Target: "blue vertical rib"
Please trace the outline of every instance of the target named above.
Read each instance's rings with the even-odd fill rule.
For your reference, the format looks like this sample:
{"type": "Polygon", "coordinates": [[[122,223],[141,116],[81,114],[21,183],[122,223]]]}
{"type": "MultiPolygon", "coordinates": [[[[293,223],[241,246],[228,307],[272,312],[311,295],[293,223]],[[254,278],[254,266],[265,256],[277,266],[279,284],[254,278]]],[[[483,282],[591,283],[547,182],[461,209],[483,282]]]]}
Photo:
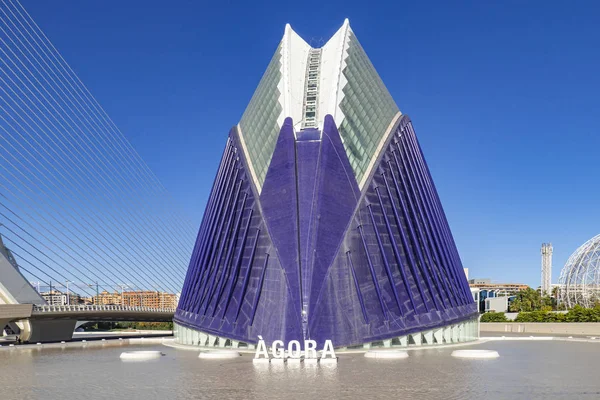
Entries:
{"type": "MultiPolygon", "coordinates": [[[[418,259],[421,265],[426,265],[423,256],[420,245],[414,231],[412,220],[406,216],[405,219],[413,246],[412,247],[417,254],[418,259]]],[[[383,178],[394,214],[396,222],[400,231],[402,232],[402,226],[399,215],[398,215],[392,193],[385,174],[384,173],[383,178]]],[[[416,264],[408,243],[404,236],[403,244],[406,250],[407,254],[409,254],[414,264],[416,264]]],[[[390,160],[387,164],[390,170],[396,189],[398,189],[397,183],[393,171],[393,167],[390,160]]],[[[406,206],[402,197],[397,193],[399,198],[401,208],[406,214],[406,206]]],[[[412,270],[414,271],[415,267],[413,266],[412,270]]],[[[445,284],[445,281],[441,281],[445,284]]],[[[448,298],[452,298],[449,295],[448,298]]],[[[446,290],[448,290],[446,286],[446,290]]]]}
{"type": "MultiPolygon", "coordinates": [[[[218,295],[215,304],[215,308],[213,311],[213,315],[216,308],[217,304],[219,304],[224,290],[230,282],[231,270],[233,266],[233,273],[236,274],[237,272],[237,260],[234,256],[233,252],[235,248],[238,241],[238,237],[240,233],[240,228],[243,216],[248,195],[247,191],[244,195],[241,206],[240,206],[238,218],[235,224],[233,240],[231,244],[231,250],[226,258],[226,265],[230,265],[232,267],[228,266],[227,275],[224,285],[217,291],[218,295]]],[[[244,235],[241,243],[240,250],[242,250],[244,245],[247,232],[245,230],[244,235]]],[[[234,275],[234,281],[236,278],[234,275]]]]}
{"type": "MultiPolygon", "coordinates": [[[[444,230],[449,249],[453,259],[454,259],[458,275],[462,278],[463,270],[462,263],[458,254],[455,242],[450,231],[448,222],[441,204],[440,199],[434,184],[430,173],[426,165],[423,166],[430,183],[430,190],[436,202],[444,230]]],[[[472,303],[473,301],[469,285],[466,279],[460,279],[464,292],[467,297],[467,303],[472,303]]],[[[423,153],[414,133],[411,123],[408,127],[413,138],[415,145],[419,152],[423,164],[425,165],[423,153]]]]}
{"type": "MultiPolygon", "coordinates": [[[[444,293],[449,303],[453,304],[452,297],[450,295],[448,287],[444,279],[444,275],[441,272],[442,265],[434,263],[429,263],[429,270],[435,281],[435,286],[437,290],[438,296],[440,300],[443,304],[444,308],[447,307],[447,303],[444,299],[444,293]]],[[[413,181],[413,184],[418,182],[417,176],[415,175],[415,181],[413,181]]],[[[422,199],[422,191],[417,191],[417,192],[422,199]]],[[[414,165],[410,163],[410,159],[408,163],[411,167],[411,171],[412,169],[414,165]]],[[[416,197],[414,201],[418,201],[416,197]]],[[[423,263],[424,266],[428,264],[423,263]]]]}
{"type": "Polygon", "coordinates": [[[402,304],[399,298],[395,283],[393,277],[387,258],[385,251],[379,232],[378,228],[376,224],[372,210],[372,206],[369,204],[367,207],[369,212],[375,235],[380,251],[382,259],[390,285],[400,312],[400,316],[404,315],[402,308],[402,304]]]}
{"type": "MultiPolygon", "coordinates": [[[[426,216],[430,227],[431,235],[441,261],[447,266],[446,270],[458,289],[455,293],[456,299],[459,303],[464,304],[466,300],[462,290],[460,280],[455,273],[454,263],[447,256],[443,243],[439,237],[439,227],[437,223],[438,222],[431,213],[431,211],[428,194],[425,187],[420,183],[422,182],[417,175],[418,169],[415,167],[416,184],[420,187],[421,199],[426,216]]],[[[401,139],[405,141],[403,148],[407,158],[411,158],[416,165],[418,163],[413,154],[408,143],[406,143],[406,137],[401,139]]]]}
{"type": "Polygon", "coordinates": [[[362,226],[359,225],[358,228],[360,236],[362,240],[363,245],[370,270],[375,289],[385,320],[388,320],[388,316],[383,301],[381,294],[381,290],[377,279],[368,248],[364,235],[362,226]]]}
{"type": "Polygon", "coordinates": [[[260,234],[260,230],[258,228],[257,231],[256,236],[249,259],[244,280],[242,284],[242,290],[239,301],[235,316],[235,320],[237,321],[243,302],[245,294],[247,290],[247,286],[256,250],[260,234]]]}
{"type": "MultiPolygon", "coordinates": [[[[239,270],[240,270],[243,253],[248,236],[250,224],[252,219],[253,210],[250,211],[248,218],[244,231],[244,236],[238,252],[234,262],[235,268],[233,274],[233,278],[231,282],[227,297],[226,303],[223,309],[222,318],[224,318],[231,300],[232,296],[234,290],[238,280],[239,270]]],[[[242,211],[243,213],[243,206],[242,211]]]]}
{"type": "Polygon", "coordinates": [[[217,281],[217,277],[221,271],[219,282],[220,283],[224,277],[226,264],[223,262],[223,267],[219,269],[221,262],[221,257],[223,256],[226,246],[228,249],[228,241],[237,203],[243,181],[240,180],[234,198],[225,211],[229,214],[225,230],[223,233],[218,254],[214,262],[213,271],[214,269],[214,276],[211,280],[209,290],[205,293],[204,311],[206,314],[216,288],[215,284],[217,281]]]}
{"type": "Polygon", "coordinates": [[[183,303],[179,307],[187,311],[192,299],[196,296],[187,295],[187,292],[193,289],[203,269],[199,262],[204,252],[204,248],[209,242],[209,231],[212,226],[212,221],[214,217],[214,210],[221,195],[221,191],[224,180],[229,171],[230,165],[230,160],[233,154],[229,140],[228,141],[217,176],[208,203],[198,235],[195,248],[188,269],[188,273],[189,277],[186,277],[186,284],[181,296],[183,303]]]}
{"type": "MultiPolygon", "coordinates": [[[[426,252],[429,262],[432,263],[431,259],[431,255],[426,245],[423,233],[416,217],[416,211],[411,199],[408,195],[408,189],[404,180],[404,178],[400,170],[400,166],[396,160],[397,171],[401,179],[401,182],[404,190],[407,195],[407,204],[405,204],[401,190],[393,168],[391,162],[388,162],[396,193],[400,203],[400,206],[403,212],[404,219],[412,230],[412,223],[407,206],[410,207],[410,214],[415,216],[415,222],[417,226],[417,230],[420,239],[426,252]]],[[[421,261],[421,271],[426,265],[423,259],[421,251],[421,245],[417,240],[413,231],[411,230],[412,235],[414,246],[421,261]]],[[[417,273],[413,269],[413,277],[422,295],[422,290],[417,273]]],[[[397,213],[395,213],[395,217],[399,226],[401,226],[401,222],[397,213]]],[[[391,152],[395,159],[396,157],[395,152],[391,152]]],[[[392,203],[395,211],[395,206],[393,202],[392,203]]],[[[390,190],[388,184],[388,191],[390,190]]]]}
{"type": "MultiPolygon", "coordinates": [[[[223,204],[225,197],[225,191],[230,182],[231,174],[235,165],[229,158],[227,167],[218,188],[214,201],[214,206],[211,210],[203,239],[196,263],[197,275],[194,279],[192,289],[193,293],[199,294],[199,287],[202,281],[208,267],[206,262],[206,258],[210,250],[210,247],[213,243],[212,239],[218,225],[219,211],[223,204]]],[[[194,309],[194,302],[190,303],[190,307],[194,309]]],[[[194,295],[193,298],[195,303],[198,296],[194,295]]],[[[231,151],[231,155],[233,155],[233,151],[231,151]]]]}
{"type": "MultiPolygon", "coordinates": [[[[419,202],[421,194],[418,187],[415,190],[415,186],[417,186],[416,175],[414,174],[413,167],[409,160],[406,161],[402,158],[403,167],[406,172],[407,176],[413,196],[419,210],[419,213],[423,219],[423,223],[424,229],[431,243],[430,229],[427,229],[427,225],[423,210],[421,207],[419,202]]],[[[436,287],[438,296],[439,299],[443,301],[441,287],[438,282],[436,287]]],[[[432,298],[435,297],[435,293],[433,292],[430,280],[427,280],[428,287],[431,294],[432,298]]],[[[435,262],[429,265],[429,268],[432,272],[432,274],[436,279],[434,265],[436,265],[435,262]]],[[[434,257],[434,261],[437,261],[435,251],[431,251],[434,257]]],[[[398,161],[395,152],[394,154],[395,160],[398,161]]],[[[397,142],[396,144],[400,153],[400,150],[397,142]]]]}
{"type": "MultiPolygon", "coordinates": [[[[223,272],[219,281],[216,292],[217,297],[216,298],[211,316],[214,317],[216,310],[217,310],[222,293],[229,278],[231,269],[230,266],[231,258],[233,255],[233,250],[237,241],[238,234],[247,195],[247,192],[243,199],[241,207],[232,231],[228,250],[225,259],[223,266],[223,272]]],[[[209,305],[212,301],[212,297],[209,301],[209,305]]],[[[240,189],[242,182],[244,181],[240,181],[240,189]]],[[[231,211],[235,213],[235,209],[231,211]]]]}
{"type": "MultiPolygon", "coordinates": [[[[419,173],[418,161],[415,157],[404,137],[401,139],[405,141],[403,148],[407,159],[410,158],[415,165],[415,182],[419,187],[424,210],[429,224],[432,238],[440,258],[447,266],[447,271],[457,284],[459,284],[454,273],[454,266],[451,260],[447,256],[446,250],[443,246],[443,242],[439,236],[439,227],[435,218],[431,213],[431,209],[429,201],[429,197],[425,187],[422,183],[421,176],[419,173]]],[[[457,299],[460,303],[464,303],[464,297],[459,289],[456,293],[457,299]]]]}
{"type": "MultiPolygon", "coordinates": [[[[417,309],[410,286],[406,272],[404,270],[404,266],[401,259],[401,256],[398,250],[398,246],[391,228],[379,190],[379,188],[374,188],[377,194],[384,219],[390,239],[394,255],[398,264],[398,267],[403,279],[404,285],[411,302],[414,311],[417,312],[417,309]]],[[[413,271],[415,270],[414,263],[410,250],[405,243],[406,253],[409,257],[409,263],[413,271]]],[[[398,221],[398,226],[401,238],[405,241],[403,232],[398,221]]],[[[393,200],[390,195],[390,200],[392,204],[394,208],[393,200]]],[[[383,173],[383,177],[385,181],[385,176],[383,173]]]]}
{"type": "Polygon", "coordinates": [[[226,227],[223,233],[220,248],[214,264],[214,277],[212,280],[210,288],[205,298],[206,299],[205,308],[206,313],[214,295],[214,291],[218,286],[213,285],[218,281],[220,283],[224,278],[228,257],[230,254],[231,246],[235,238],[235,231],[233,235],[231,230],[234,217],[236,213],[237,205],[243,182],[243,180],[240,180],[236,189],[234,198],[225,211],[228,215],[226,227]],[[225,253],[225,259],[221,268],[221,259],[225,253]],[[228,252],[224,253],[226,248],[228,252]]]}
{"type": "MultiPolygon", "coordinates": [[[[221,184],[224,178],[226,171],[229,166],[230,160],[233,154],[231,147],[230,140],[228,139],[227,145],[222,157],[217,174],[210,193],[212,194],[209,198],[201,224],[198,233],[195,244],[201,238],[210,225],[210,218],[216,203],[216,198],[220,192],[221,184]]],[[[195,246],[192,255],[190,259],[195,261],[197,256],[200,251],[202,246],[195,246]]],[[[194,271],[194,269],[190,269],[190,271],[194,271]]]]}
{"type": "Polygon", "coordinates": [[[262,290],[264,279],[268,264],[269,257],[269,253],[265,253],[265,259],[262,272],[261,271],[261,276],[258,285],[255,298],[252,309],[252,314],[250,320],[249,325],[252,326],[255,316],[258,303],[262,290]]]}
{"type": "Polygon", "coordinates": [[[203,302],[208,293],[207,286],[209,282],[214,282],[212,275],[215,267],[214,260],[217,254],[217,250],[222,251],[222,247],[221,243],[222,237],[222,230],[227,218],[225,210],[230,209],[230,203],[233,197],[233,190],[231,190],[235,184],[239,170],[236,168],[235,174],[231,181],[231,187],[229,187],[227,198],[219,212],[219,221],[216,236],[213,236],[214,240],[212,247],[212,253],[206,265],[206,269],[200,284],[200,292],[203,296],[198,296],[199,300],[196,306],[196,313],[199,313],[203,306],[203,302]]]}
{"type": "MultiPolygon", "coordinates": [[[[215,249],[220,233],[220,231],[224,218],[222,214],[222,210],[227,204],[232,195],[231,188],[235,180],[233,172],[236,170],[236,164],[233,160],[219,197],[219,203],[216,209],[209,235],[207,237],[205,249],[198,262],[202,270],[194,287],[194,292],[196,294],[192,308],[195,313],[199,313],[200,299],[203,293],[205,284],[207,277],[210,273],[209,270],[211,263],[209,260],[215,249]],[[217,235],[215,238],[215,232],[217,235]]],[[[237,171],[235,174],[237,178],[237,171]]]]}
{"type": "MultiPolygon", "coordinates": [[[[426,273],[427,265],[421,265],[420,271],[424,281],[428,288],[430,295],[435,307],[438,307],[433,289],[432,290],[430,279],[426,273]]],[[[398,167],[398,173],[402,183],[404,189],[406,193],[408,202],[412,205],[412,201],[410,196],[408,192],[408,187],[405,180],[399,163],[396,157],[396,153],[392,152],[394,158],[398,167]]],[[[402,194],[399,190],[394,174],[392,172],[392,176],[398,192],[398,197],[401,199],[402,194]]],[[[418,280],[417,281],[418,287],[420,288],[422,296],[424,297],[423,292],[418,280]]],[[[410,218],[405,210],[403,210],[405,214],[405,218],[410,218]]],[[[428,310],[430,310],[425,300],[424,301],[428,310]]],[[[405,164],[404,166],[404,170],[408,170],[405,164]]]]}
{"type": "MultiPolygon", "coordinates": [[[[440,244],[449,264],[451,272],[458,281],[463,290],[463,299],[467,304],[470,299],[470,289],[468,295],[464,289],[465,285],[461,284],[464,280],[462,279],[457,267],[456,261],[451,258],[447,246],[448,242],[440,238],[440,244]]],[[[422,159],[418,161],[414,149],[410,144],[412,138],[406,138],[407,144],[407,152],[410,150],[412,157],[416,163],[420,164],[421,179],[424,187],[426,184],[426,180],[422,171],[423,169],[422,159]]],[[[430,191],[427,192],[428,187],[425,187],[427,199],[432,213],[436,213],[433,209],[433,199],[431,198],[430,191]]],[[[440,228],[441,222],[439,219],[439,215],[437,215],[437,219],[434,221],[436,225],[436,230],[433,231],[440,236],[442,229],[440,228]]]]}
{"type": "MultiPolygon", "coordinates": [[[[444,262],[444,255],[437,241],[437,237],[435,235],[435,228],[432,222],[424,195],[423,190],[420,185],[417,174],[413,169],[411,160],[409,158],[408,150],[404,146],[400,146],[400,143],[396,143],[397,149],[401,156],[402,164],[411,166],[409,171],[413,178],[411,181],[411,188],[415,197],[415,201],[419,208],[423,224],[434,258],[435,264],[442,267],[444,262]]],[[[447,270],[454,279],[451,266],[449,264],[447,270]]]]}
{"type": "Polygon", "coordinates": [[[213,239],[207,250],[202,261],[202,262],[205,267],[197,286],[198,287],[197,291],[198,295],[194,309],[197,314],[204,306],[204,301],[208,293],[208,284],[214,281],[213,273],[215,268],[215,258],[218,251],[221,251],[221,240],[225,240],[221,237],[225,235],[223,231],[224,224],[226,220],[226,213],[233,196],[233,191],[230,191],[225,200],[220,206],[219,216],[217,218],[215,222],[216,236],[212,235],[213,239]]]}
{"type": "Polygon", "coordinates": [[[359,303],[360,304],[364,319],[365,323],[368,325],[369,321],[360,287],[352,261],[351,257],[351,253],[349,250],[346,254],[347,256],[348,264],[350,268],[353,279],[355,286],[359,303]]]}

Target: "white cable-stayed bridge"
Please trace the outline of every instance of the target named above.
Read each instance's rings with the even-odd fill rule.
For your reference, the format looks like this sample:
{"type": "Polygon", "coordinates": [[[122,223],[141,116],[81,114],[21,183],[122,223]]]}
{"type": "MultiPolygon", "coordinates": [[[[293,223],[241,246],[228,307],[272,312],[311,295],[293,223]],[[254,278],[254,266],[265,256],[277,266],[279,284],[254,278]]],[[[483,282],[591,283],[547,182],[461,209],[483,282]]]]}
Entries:
{"type": "MultiPolygon", "coordinates": [[[[17,0],[0,0],[0,236],[0,304],[44,304],[55,301],[53,296],[66,294],[67,306],[74,302],[92,305],[144,306],[144,294],[154,292],[164,300],[159,308],[165,309],[164,295],[174,295],[181,290],[195,236],[195,228],[180,212],[165,188],[22,5],[17,0]],[[49,293],[44,299],[38,292],[49,293]],[[133,302],[140,293],[139,303],[133,302]]],[[[0,314],[0,324],[7,320],[0,314]]]]}

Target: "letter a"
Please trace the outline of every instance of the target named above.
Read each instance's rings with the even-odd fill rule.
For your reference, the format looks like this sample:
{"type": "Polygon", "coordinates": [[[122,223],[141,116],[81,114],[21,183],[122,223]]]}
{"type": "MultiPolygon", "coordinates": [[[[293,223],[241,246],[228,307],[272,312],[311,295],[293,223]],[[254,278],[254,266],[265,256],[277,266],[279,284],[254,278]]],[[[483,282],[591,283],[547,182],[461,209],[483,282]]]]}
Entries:
{"type": "Polygon", "coordinates": [[[269,355],[267,350],[266,345],[262,337],[263,336],[258,336],[259,339],[254,359],[259,359],[263,358],[268,360],[269,359],[269,355]]]}
{"type": "Polygon", "coordinates": [[[336,359],[336,357],[333,346],[331,340],[326,340],[322,351],[321,358],[324,359],[328,358],[335,359],[336,359]]]}

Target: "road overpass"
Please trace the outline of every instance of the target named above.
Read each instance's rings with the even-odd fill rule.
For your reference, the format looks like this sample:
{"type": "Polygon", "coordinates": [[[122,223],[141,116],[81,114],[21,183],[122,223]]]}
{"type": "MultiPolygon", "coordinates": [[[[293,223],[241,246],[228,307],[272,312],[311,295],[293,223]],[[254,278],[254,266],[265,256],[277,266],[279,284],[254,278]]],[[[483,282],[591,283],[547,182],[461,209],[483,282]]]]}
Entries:
{"type": "Polygon", "coordinates": [[[133,321],[156,322],[172,322],[175,310],[158,308],[112,305],[34,305],[30,317],[33,320],[58,320],[113,321],[133,321]]]}
{"type": "Polygon", "coordinates": [[[77,321],[133,321],[156,322],[168,322],[172,321],[175,309],[162,309],[146,307],[139,307],[112,305],[61,305],[5,304],[0,304],[0,322],[4,326],[10,322],[17,322],[21,329],[20,338],[25,342],[49,342],[67,340],[71,340],[75,325],[77,321]]]}

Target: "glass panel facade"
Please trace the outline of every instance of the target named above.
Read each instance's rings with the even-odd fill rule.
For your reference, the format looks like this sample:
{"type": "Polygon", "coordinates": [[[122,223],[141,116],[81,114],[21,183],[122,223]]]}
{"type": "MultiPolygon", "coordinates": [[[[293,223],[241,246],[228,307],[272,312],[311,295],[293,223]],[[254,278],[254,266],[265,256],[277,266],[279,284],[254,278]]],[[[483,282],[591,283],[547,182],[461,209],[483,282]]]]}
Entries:
{"type": "Polygon", "coordinates": [[[397,106],[354,34],[350,32],[348,55],[343,73],[348,82],[343,89],[344,97],[340,103],[340,107],[344,114],[345,118],[339,129],[350,162],[358,182],[362,179],[379,143],[393,118],[399,110],[397,106]]]}
{"type": "Polygon", "coordinates": [[[269,64],[240,121],[240,125],[249,156],[260,185],[262,186],[275,146],[280,128],[277,121],[282,111],[282,107],[279,102],[280,92],[277,87],[281,79],[281,43],[269,64]]]}
{"type": "MultiPolygon", "coordinates": [[[[465,321],[435,329],[439,335],[433,335],[433,330],[419,331],[408,335],[375,342],[368,342],[361,344],[348,347],[349,350],[358,349],[383,348],[396,347],[415,347],[435,345],[453,344],[474,341],[479,339],[479,316],[465,321]]],[[[212,335],[174,323],[173,331],[175,342],[180,345],[203,347],[231,348],[249,351],[254,351],[255,347],[253,344],[246,343],[212,335]]]]}

